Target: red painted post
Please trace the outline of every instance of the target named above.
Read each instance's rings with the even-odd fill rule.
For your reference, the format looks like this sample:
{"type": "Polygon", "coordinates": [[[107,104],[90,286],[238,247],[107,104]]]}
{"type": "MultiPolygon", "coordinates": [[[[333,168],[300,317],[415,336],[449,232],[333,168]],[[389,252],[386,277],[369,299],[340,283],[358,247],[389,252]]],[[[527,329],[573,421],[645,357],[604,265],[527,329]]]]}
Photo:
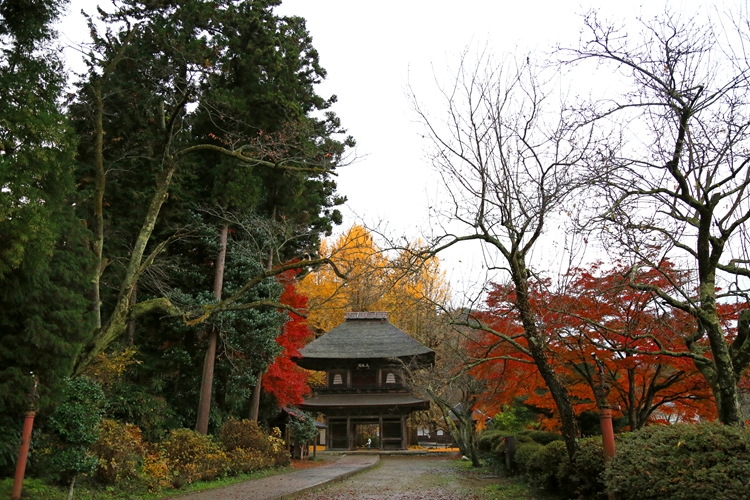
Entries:
{"type": "MultiPolygon", "coordinates": [[[[604,460],[605,464],[615,457],[615,444],[612,420],[612,411],[607,400],[610,390],[610,386],[604,381],[604,366],[601,360],[598,359],[595,353],[591,353],[598,368],[598,383],[594,390],[599,411],[600,417],[600,423],[602,434],[602,439],[604,460]]],[[[608,500],[616,500],[614,493],[608,492],[608,500]]]]}
{"type": "Polygon", "coordinates": [[[615,444],[612,420],[612,410],[609,408],[600,408],[600,421],[602,433],[604,459],[606,463],[613,458],[615,454],[615,444]]]}
{"type": "Polygon", "coordinates": [[[34,381],[32,391],[29,395],[29,411],[26,412],[25,417],[24,426],[22,434],[21,443],[11,496],[11,500],[20,500],[21,496],[29,448],[35,415],[35,404],[37,396],[36,392],[38,380],[32,371],[31,375],[34,381]]]}

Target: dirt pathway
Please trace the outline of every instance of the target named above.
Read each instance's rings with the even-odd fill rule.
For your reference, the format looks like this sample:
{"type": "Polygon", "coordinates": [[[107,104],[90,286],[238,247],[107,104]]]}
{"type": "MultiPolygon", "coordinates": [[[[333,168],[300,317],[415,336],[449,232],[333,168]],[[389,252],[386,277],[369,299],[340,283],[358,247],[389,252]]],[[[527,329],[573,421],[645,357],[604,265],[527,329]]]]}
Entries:
{"type": "Polygon", "coordinates": [[[422,500],[467,500],[483,498],[474,494],[484,486],[492,484],[495,480],[474,478],[460,472],[453,457],[407,457],[381,456],[380,465],[373,469],[356,475],[348,479],[319,489],[313,492],[296,497],[296,500],[374,500],[397,499],[422,500]]]}

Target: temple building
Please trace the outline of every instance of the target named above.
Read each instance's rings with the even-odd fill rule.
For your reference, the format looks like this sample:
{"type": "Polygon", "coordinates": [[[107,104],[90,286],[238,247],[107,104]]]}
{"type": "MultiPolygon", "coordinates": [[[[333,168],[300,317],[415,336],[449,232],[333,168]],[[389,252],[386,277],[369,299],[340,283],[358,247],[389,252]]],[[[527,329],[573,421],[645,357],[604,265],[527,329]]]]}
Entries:
{"type": "Polygon", "coordinates": [[[299,407],[304,410],[325,415],[327,429],[325,446],[330,450],[353,450],[364,445],[367,438],[372,438],[372,447],[379,449],[407,449],[407,418],[411,412],[429,409],[429,401],[413,396],[403,382],[403,366],[428,366],[434,363],[435,353],[390,323],[387,312],[354,312],[346,314],[345,322],[329,331],[300,350],[300,357],[294,360],[301,367],[326,373],[326,385],[320,388],[299,407]]]}

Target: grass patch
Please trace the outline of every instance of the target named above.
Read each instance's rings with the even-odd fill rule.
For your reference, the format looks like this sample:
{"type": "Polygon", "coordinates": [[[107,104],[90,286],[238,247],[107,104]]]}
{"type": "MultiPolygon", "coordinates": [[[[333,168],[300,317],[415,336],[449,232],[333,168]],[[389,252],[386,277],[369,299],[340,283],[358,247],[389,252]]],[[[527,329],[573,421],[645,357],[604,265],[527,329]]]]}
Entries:
{"type": "Polygon", "coordinates": [[[533,488],[524,482],[520,478],[512,477],[500,477],[499,483],[486,486],[481,492],[483,500],[561,500],[563,497],[548,491],[533,488]]]}
{"type": "MultiPolygon", "coordinates": [[[[62,493],[61,489],[46,484],[44,481],[36,479],[28,479],[24,481],[22,495],[22,500],[56,500],[61,499],[63,500],[67,498],[67,492],[62,493]]],[[[0,498],[5,499],[11,498],[14,478],[7,478],[0,481],[0,498]]]]}
{"type": "MultiPolygon", "coordinates": [[[[157,493],[148,493],[142,485],[134,483],[103,487],[90,484],[84,480],[76,484],[74,495],[75,500],[156,500],[184,495],[193,492],[208,490],[228,486],[250,480],[258,479],[292,471],[291,467],[267,469],[247,474],[221,478],[214,481],[189,483],[178,489],[165,489],[157,493]]],[[[48,484],[38,479],[25,479],[23,488],[22,500],[67,500],[68,488],[48,484]]],[[[0,499],[10,498],[12,490],[13,479],[9,478],[0,481],[0,499]]]]}
{"type": "Polygon", "coordinates": [[[457,460],[450,462],[460,475],[475,482],[472,491],[478,499],[487,500],[561,500],[562,497],[551,492],[532,487],[519,477],[506,475],[502,470],[495,466],[485,463],[481,467],[473,468],[470,461],[457,460]]]}

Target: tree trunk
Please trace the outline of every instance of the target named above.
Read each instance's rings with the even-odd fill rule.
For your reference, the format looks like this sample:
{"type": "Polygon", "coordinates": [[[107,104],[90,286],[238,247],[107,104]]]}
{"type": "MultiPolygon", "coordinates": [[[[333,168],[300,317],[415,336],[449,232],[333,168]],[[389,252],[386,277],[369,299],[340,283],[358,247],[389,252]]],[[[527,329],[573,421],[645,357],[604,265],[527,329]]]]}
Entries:
{"type": "MultiPolygon", "coordinates": [[[[696,314],[698,326],[708,337],[713,361],[711,369],[704,371],[696,362],[696,367],[704,374],[709,382],[715,399],[719,421],[727,425],[744,426],[744,418],[740,402],[737,384],[738,382],[730,348],[724,335],[716,302],[715,268],[708,264],[703,264],[699,269],[699,278],[701,283],[699,287],[700,299],[700,307],[696,314]],[[703,268],[710,268],[706,272],[703,268]]],[[[707,253],[699,248],[699,254],[707,253]]]]}
{"type": "Polygon", "coordinates": [[[571,400],[567,390],[558,377],[547,358],[544,340],[538,329],[529,297],[528,284],[528,274],[521,256],[508,259],[516,292],[516,302],[528,344],[528,350],[548,388],[557,408],[562,425],[561,429],[569,457],[572,458],[579,448],[578,439],[579,430],[571,400]]]}
{"type": "MultiPolygon", "coordinates": [[[[210,414],[212,390],[213,388],[214,368],[218,338],[218,333],[215,327],[209,331],[208,344],[204,361],[198,410],[196,425],[196,432],[203,434],[207,434],[210,414]]],[[[217,302],[221,300],[227,245],[228,227],[225,223],[221,230],[220,239],[220,249],[217,257],[214,284],[214,291],[217,302]]]]}
{"type": "Polygon", "coordinates": [[[737,386],[737,380],[729,350],[719,325],[711,325],[707,330],[715,365],[716,382],[710,384],[714,395],[717,408],[719,421],[727,425],[744,426],[744,418],[740,402],[737,386]]]}
{"type": "Polygon", "coordinates": [[[73,477],[70,484],[68,493],[67,500],[73,500],[74,490],[77,474],[73,476],[73,477]]]}
{"type": "Polygon", "coordinates": [[[93,235],[92,250],[96,259],[96,268],[92,281],[92,298],[95,317],[95,328],[100,329],[102,325],[100,280],[105,267],[103,257],[104,232],[103,213],[103,201],[106,183],[103,154],[103,102],[101,88],[101,83],[94,86],[95,108],[95,134],[94,157],[95,180],[93,202],[93,210],[92,231],[93,235]]]}
{"type": "MultiPolygon", "coordinates": [[[[152,234],[161,208],[168,196],[168,192],[176,167],[172,165],[166,165],[157,179],[155,192],[131,254],[125,274],[120,285],[120,293],[111,315],[106,322],[95,332],[94,336],[76,361],[74,373],[78,374],[114,341],[126,333],[131,310],[130,299],[131,293],[140,275],[146,247],[152,234]]],[[[94,287],[98,290],[98,285],[94,287]]]]}
{"type": "Polygon", "coordinates": [[[208,340],[208,345],[204,359],[202,377],[196,425],[195,431],[202,434],[207,434],[210,413],[214,366],[216,353],[216,348],[218,341],[218,334],[214,328],[210,330],[208,340]]]}
{"type": "MultiPolygon", "coordinates": [[[[134,345],[134,341],[136,329],[136,322],[135,318],[131,318],[128,324],[127,333],[128,341],[128,345],[132,346],[134,345]]],[[[134,286],[131,294],[129,302],[131,309],[137,302],[137,286],[134,286]]]]}
{"type": "MultiPolygon", "coordinates": [[[[260,398],[262,389],[262,384],[263,370],[259,369],[256,376],[257,381],[255,387],[254,387],[249,416],[250,420],[256,422],[258,421],[259,413],[260,398]]],[[[270,271],[273,267],[273,251],[270,251],[266,268],[270,271]]],[[[275,221],[276,210],[276,206],[274,205],[270,217],[271,221],[275,221]]]]}
{"type": "Polygon", "coordinates": [[[252,421],[257,422],[259,415],[259,409],[261,392],[263,371],[259,370],[257,373],[257,381],[253,391],[253,394],[249,418],[252,421]]]}

